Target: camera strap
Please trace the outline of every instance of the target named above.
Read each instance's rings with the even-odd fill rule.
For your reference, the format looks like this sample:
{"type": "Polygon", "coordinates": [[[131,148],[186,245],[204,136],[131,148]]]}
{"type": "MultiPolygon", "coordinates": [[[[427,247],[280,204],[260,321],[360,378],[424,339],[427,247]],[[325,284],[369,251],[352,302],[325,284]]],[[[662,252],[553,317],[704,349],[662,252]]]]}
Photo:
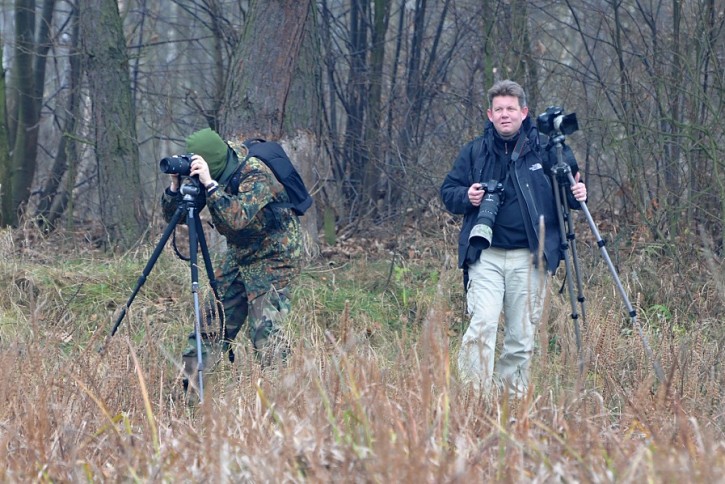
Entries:
{"type": "Polygon", "coordinates": [[[524,133],[520,133],[514,148],[511,155],[511,162],[516,162],[520,156],[524,146],[527,138],[524,133]]]}

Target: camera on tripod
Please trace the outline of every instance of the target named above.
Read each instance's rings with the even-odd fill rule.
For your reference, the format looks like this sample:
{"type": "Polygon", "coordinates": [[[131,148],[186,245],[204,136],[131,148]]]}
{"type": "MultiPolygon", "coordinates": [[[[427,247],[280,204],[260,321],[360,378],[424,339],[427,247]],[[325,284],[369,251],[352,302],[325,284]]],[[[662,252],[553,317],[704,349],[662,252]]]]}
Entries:
{"type": "Polygon", "coordinates": [[[175,155],[167,157],[160,160],[159,167],[162,173],[169,174],[175,174],[183,176],[188,176],[190,175],[192,159],[195,153],[185,153],[187,154],[175,155]]]}
{"type": "Polygon", "coordinates": [[[558,106],[549,106],[546,111],[537,117],[537,127],[540,132],[547,135],[560,132],[561,134],[570,135],[578,130],[578,122],[575,113],[564,114],[562,108],[558,106]]]}
{"type": "Polygon", "coordinates": [[[179,191],[186,201],[195,205],[198,210],[204,209],[206,202],[206,192],[202,188],[197,175],[190,177],[192,158],[195,153],[187,153],[183,154],[170,156],[160,159],[159,166],[161,172],[167,174],[178,175],[184,178],[179,188],[179,191]]]}
{"type": "Polygon", "coordinates": [[[503,184],[493,179],[481,185],[485,192],[480,206],[477,218],[469,236],[469,244],[476,250],[489,248],[492,240],[493,227],[499,208],[503,204],[504,194],[503,184]]]}

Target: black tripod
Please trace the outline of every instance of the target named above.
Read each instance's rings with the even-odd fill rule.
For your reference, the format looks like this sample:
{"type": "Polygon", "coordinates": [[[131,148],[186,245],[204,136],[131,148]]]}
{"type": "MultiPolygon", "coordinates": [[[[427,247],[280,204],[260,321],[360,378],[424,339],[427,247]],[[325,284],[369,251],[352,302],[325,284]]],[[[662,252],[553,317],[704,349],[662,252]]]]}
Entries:
{"type": "MultiPolygon", "coordinates": [[[[550,143],[556,148],[557,162],[551,172],[557,206],[558,218],[566,271],[566,282],[572,311],[571,316],[574,326],[579,361],[578,362],[580,375],[583,371],[583,359],[581,347],[581,336],[578,318],[576,301],[580,302],[582,319],[585,323],[585,300],[582,290],[582,283],[576,248],[576,239],[571,218],[571,213],[567,196],[567,189],[576,183],[571,171],[571,167],[563,161],[563,142],[566,136],[560,131],[556,130],[550,134],[550,143]],[[572,264],[574,268],[578,295],[575,301],[572,277],[572,264]],[[567,257],[569,248],[571,248],[571,260],[567,257]]],[[[629,300],[615,268],[605,247],[606,243],[602,239],[585,202],[579,202],[582,210],[586,217],[590,228],[615,283],[618,291],[627,309],[633,326],[637,331],[641,339],[647,356],[652,363],[656,377],[660,382],[664,382],[664,372],[654,355],[646,337],[637,319],[636,312],[629,300]]]]}
{"type": "MultiPolygon", "coordinates": [[[[217,306],[220,300],[217,290],[217,282],[215,278],[209,253],[199,214],[205,203],[200,183],[195,177],[190,177],[180,187],[182,198],[175,212],[160,239],[136,284],[134,289],[118,317],[111,331],[109,338],[115,334],[128,309],[146,280],[169,238],[185,214],[189,232],[189,258],[191,277],[191,290],[194,304],[195,322],[194,332],[196,341],[197,359],[197,369],[199,400],[202,404],[204,398],[203,377],[202,339],[201,322],[201,309],[199,299],[198,266],[197,261],[199,245],[200,246],[208,278],[217,306]]],[[[218,313],[222,314],[219,306],[218,313]]]]}

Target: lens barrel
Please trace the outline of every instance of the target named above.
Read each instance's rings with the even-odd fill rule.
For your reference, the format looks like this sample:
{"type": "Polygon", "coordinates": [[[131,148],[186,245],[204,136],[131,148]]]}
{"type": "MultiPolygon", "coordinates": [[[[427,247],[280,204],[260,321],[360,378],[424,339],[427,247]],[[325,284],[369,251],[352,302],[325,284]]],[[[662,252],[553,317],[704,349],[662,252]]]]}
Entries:
{"type": "Polygon", "coordinates": [[[191,158],[187,155],[172,155],[174,156],[166,157],[160,160],[159,167],[161,172],[167,174],[176,174],[184,176],[188,176],[190,174],[191,166],[191,158]]]}
{"type": "Polygon", "coordinates": [[[487,183],[482,185],[486,192],[482,200],[476,220],[469,236],[469,243],[475,250],[484,250],[490,247],[492,239],[493,228],[498,211],[503,199],[503,185],[495,180],[491,180],[487,183]]]}

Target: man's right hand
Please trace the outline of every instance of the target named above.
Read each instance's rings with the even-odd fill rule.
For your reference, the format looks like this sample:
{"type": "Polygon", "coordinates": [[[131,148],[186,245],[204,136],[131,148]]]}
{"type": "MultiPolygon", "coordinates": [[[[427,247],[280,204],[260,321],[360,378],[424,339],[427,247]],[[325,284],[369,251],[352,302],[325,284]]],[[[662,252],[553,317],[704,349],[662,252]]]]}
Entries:
{"type": "Polygon", "coordinates": [[[468,198],[471,204],[475,207],[480,206],[484,193],[485,193],[483,189],[482,184],[478,183],[474,183],[468,190],[468,198]]]}

